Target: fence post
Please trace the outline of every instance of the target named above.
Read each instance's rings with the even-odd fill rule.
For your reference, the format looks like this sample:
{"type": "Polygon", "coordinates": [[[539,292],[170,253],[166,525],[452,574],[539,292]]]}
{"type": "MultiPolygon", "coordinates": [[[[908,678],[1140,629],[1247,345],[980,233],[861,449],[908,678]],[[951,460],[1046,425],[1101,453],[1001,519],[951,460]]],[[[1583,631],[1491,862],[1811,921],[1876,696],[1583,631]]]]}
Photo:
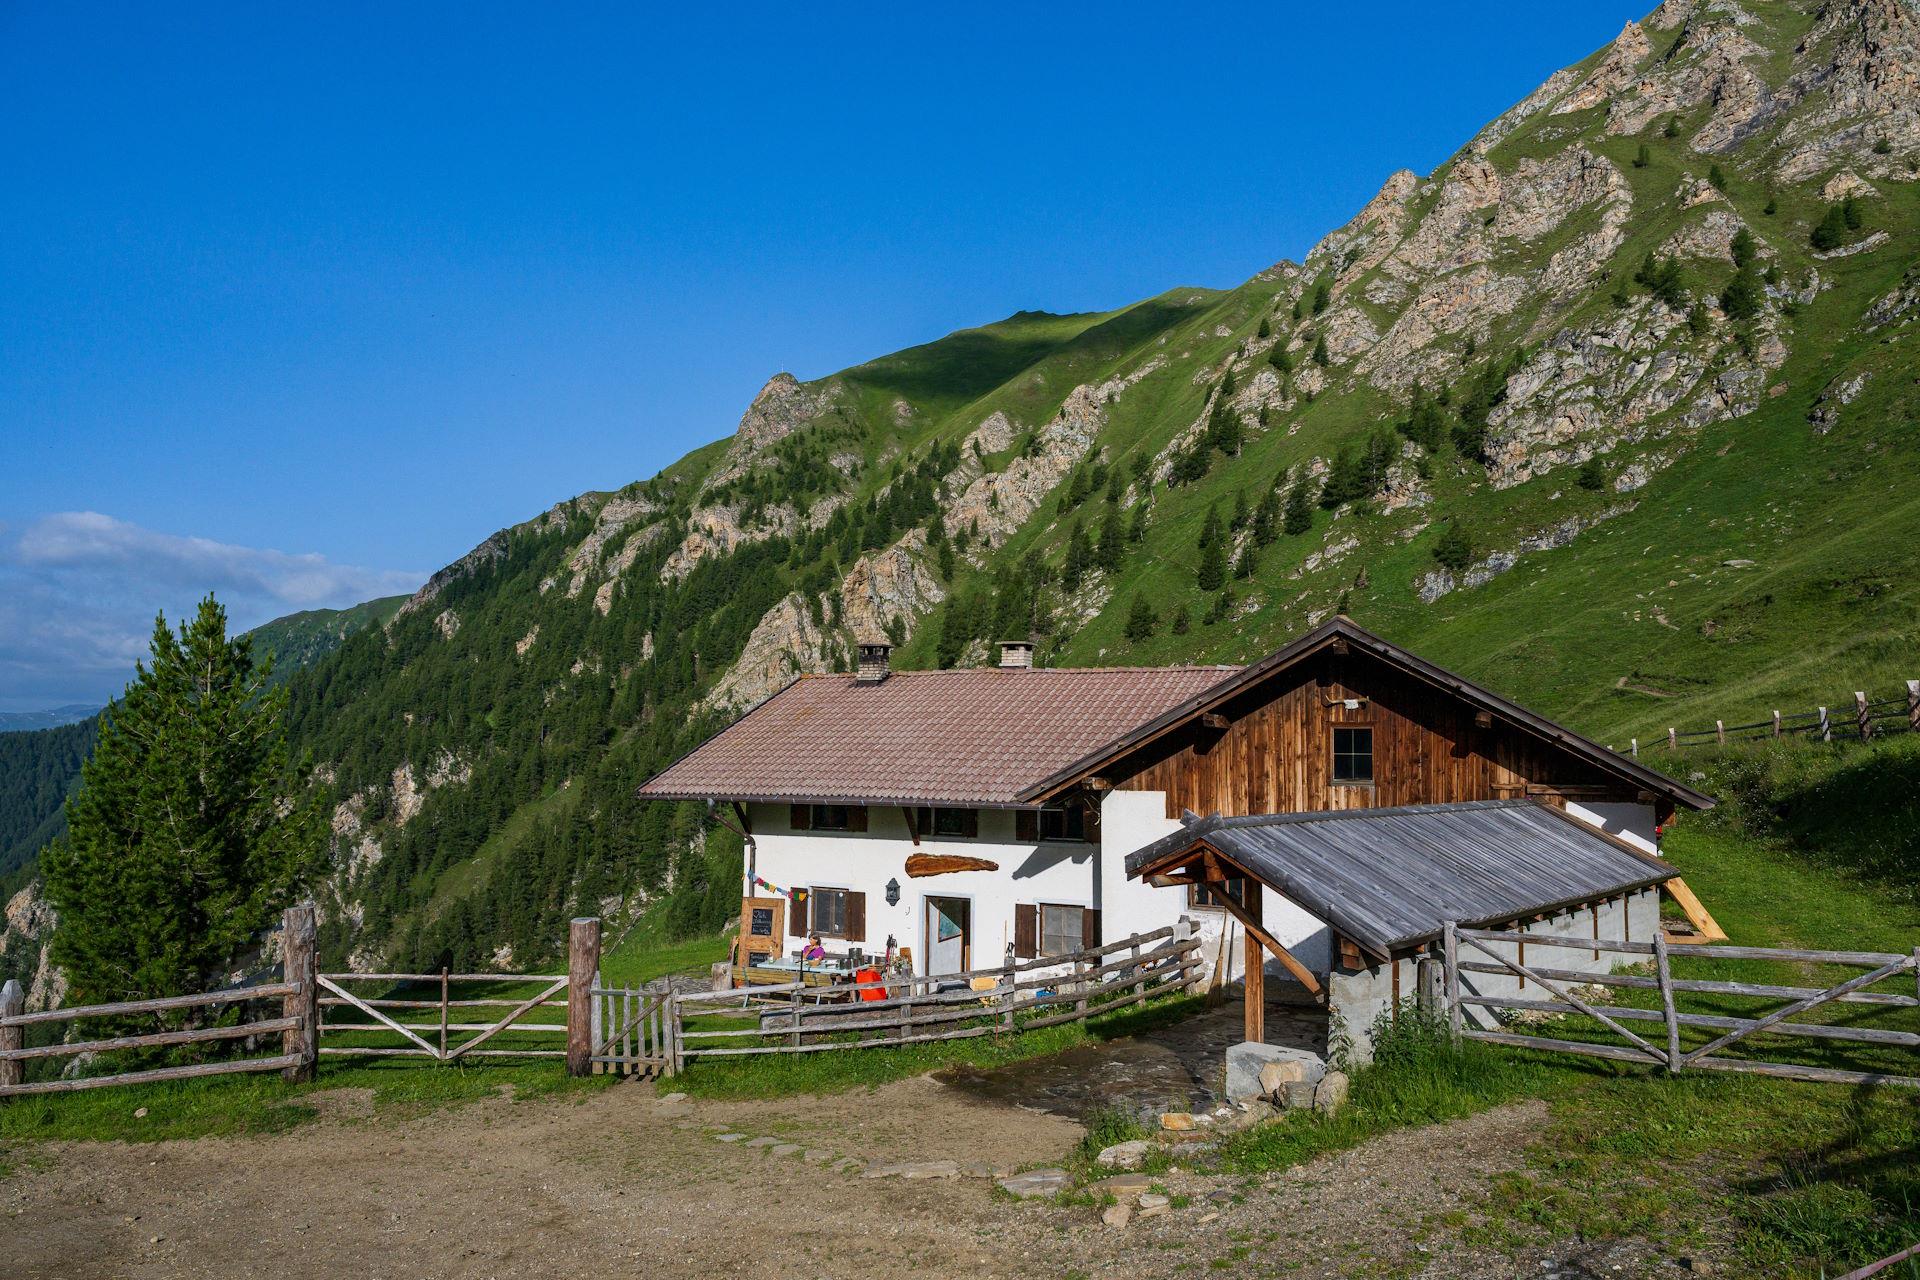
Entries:
{"type": "Polygon", "coordinates": [[[1132,944],[1130,955],[1132,971],[1136,979],[1134,990],[1136,1000],[1144,998],[1146,984],[1144,975],[1140,967],[1140,944],[1135,934],[1135,940],[1132,944]]]}
{"type": "Polygon", "coordinates": [[[1638,742],[1637,737],[1630,739],[1630,755],[1636,759],[1638,755],[1638,742]]]}
{"type": "Polygon", "coordinates": [[[1678,1073],[1682,1066],[1679,1030],[1669,959],[1664,930],[1655,928],[1653,938],[1657,974],[1667,1032],[1668,1066],[1670,1073],[1678,1073]]]}
{"type": "Polygon", "coordinates": [[[319,1008],[316,975],[316,907],[308,902],[287,908],[283,914],[282,949],[283,953],[282,976],[283,983],[296,985],[296,990],[283,998],[283,1016],[298,1019],[296,1025],[283,1033],[283,1053],[298,1060],[282,1069],[283,1080],[292,1083],[312,1081],[316,1077],[319,1041],[319,1008]]]}
{"type": "Polygon", "coordinates": [[[439,1054],[442,1061],[446,1060],[449,1013],[449,970],[444,964],[441,970],[440,998],[439,1054]]]}
{"type": "Polygon", "coordinates": [[[1781,713],[1777,708],[1772,711],[1772,737],[1777,740],[1781,738],[1782,734],[1781,713]]]}
{"type": "Polygon", "coordinates": [[[1860,736],[1863,741],[1870,739],[1872,735],[1871,713],[1867,697],[1863,691],[1855,691],[1856,707],[1856,720],[1860,736]]]}
{"type": "Polygon", "coordinates": [[[1822,706],[1818,708],[1818,718],[1817,731],[1822,742],[1831,742],[1832,738],[1831,724],[1827,707],[1822,706]]]}
{"type": "Polygon", "coordinates": [[[665,1053],[664,1075],[671,1077],[678,1074],[681,1066],[679,1029],[680,1025],[679,995],[669,990],[663,1006],[663,1024],[662,1035],[665,1053]]]}
{"type": "Polygon", "coordinates": [[[1907,680],[1907,706],[1910,731],[1920,732],[1920,680],[1907,680]]]}
{"type": "Polygon", "coordinates": [[[796,1048],[802,1044],[801,1027],[802,1011],[801,990],[797,986],[793,991],[789,993],[791,1010],[791,1027],[790,1044],[796,1048]]]}
{"type": "Polygon", "coordinates": [[[1014,1027],[1014,1016],[1016,997],[1016,967],[1010,948],[1003,962],[1002,981],[1005,988],[1005,1008],[1001,1022],[1002,1029],[1011,1033],[1014,1027]]]}
{"type": "Polygon", "coordinates": [[[1463,1030],[1463,1019],[1460,998],[1456,922],[1449,920],[1444,923],[1443,944],[1443,961],[1445,969],[1445,996],[1448,1013],[1449,1028],[1453,1036],[1458,1038],[1463,1030]]]}
{"type": "Polygon", "coordinates": [[[1670,752],[1677,752],[1677,729],[1671,725],[1668,730],[1668,744],[1670,752]]]}
{"type": "MultiPolygon", "coordinates": [[[[18,1016],[24,1012],[24,992],[18,980],[8,979],[0,990],[0,1019],[18,1016]]],[[[24,1082],[24,1062],[16,1059],[0,1060],[0,1087],[19,1085],[24,1082]]],[[[24,1028],[19,1026],[0,1026],[0,1051],[16,1051],[24,1048],[24,1028]]]]}
{"type": "Polygon", "coordinates": [[[569,940],[566,1069],[570,1076],[589,1075],[593,1047],[591,1040],[592,988],[599,965],[601,938],[601,921],[596,917],[574,918],[570,923],[569,940]]]}
{"type": "Polygon", "coordinates": [[[1724,722],[1717,719],[1715,723],[1716,739],[1717,744],[1721,745],[1725,744],[1725,735],[1724,722]]]}

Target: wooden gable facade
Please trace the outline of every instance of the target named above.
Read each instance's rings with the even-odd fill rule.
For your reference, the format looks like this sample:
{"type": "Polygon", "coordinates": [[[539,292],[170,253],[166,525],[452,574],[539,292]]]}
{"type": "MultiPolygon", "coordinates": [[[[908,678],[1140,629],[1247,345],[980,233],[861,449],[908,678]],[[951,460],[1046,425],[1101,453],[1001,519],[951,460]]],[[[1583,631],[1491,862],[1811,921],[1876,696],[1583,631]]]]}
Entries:
{"type": "Polygon", "coordinates": [[[1674,791],[1646,771],[1509,704],[1494,709],[1469,686],[1450,687],[1396,660],[1397,651],[1382,652],[1335,637],[1264,674],[1259,674],[1209,707],[1149,732],[1098,762],[1079,781],[1096,789],[1164,791],[1168,818],[1187,812],[1236,816],[1524,798],[1648,804],[1663,824],[1674,810],[1674,791]],[[1352,748],[1357,737],[1336,733],[1362,729],[1369,756],[1365,779],[1336,777],[1336,747],[1352,748]]]}

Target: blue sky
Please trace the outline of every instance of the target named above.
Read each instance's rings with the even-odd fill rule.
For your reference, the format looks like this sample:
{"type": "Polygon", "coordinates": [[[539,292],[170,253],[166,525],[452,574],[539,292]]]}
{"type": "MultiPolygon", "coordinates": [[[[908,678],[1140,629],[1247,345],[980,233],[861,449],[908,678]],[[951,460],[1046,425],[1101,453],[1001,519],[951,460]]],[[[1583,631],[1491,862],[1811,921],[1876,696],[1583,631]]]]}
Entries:
{"type": "Polygon", "coordinates": [[[34,5],[0,6],[0,481],[0,710],[99,699],[119,689],[157,609],[175,615],[213,588],[241,623],[407,588],[496,529],[580,491],[639,479],[732,427],[754,391],[776,369],[810,377],[1015,311],[1107,309],[1182,284],[1232,286],[1280,257],[1298,257],[1402,165],[1424,172],[1550,73],[1604,43],[1652,1],[1174,7],[1136,5],[930,6],[34,5]]]}

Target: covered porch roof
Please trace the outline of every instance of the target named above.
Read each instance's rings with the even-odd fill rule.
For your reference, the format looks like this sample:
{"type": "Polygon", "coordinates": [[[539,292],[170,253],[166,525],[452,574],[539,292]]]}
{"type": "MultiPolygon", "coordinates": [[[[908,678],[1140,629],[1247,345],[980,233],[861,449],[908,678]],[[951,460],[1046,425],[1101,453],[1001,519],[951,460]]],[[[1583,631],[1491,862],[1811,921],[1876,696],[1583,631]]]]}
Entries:
{"type": "Polygon", "coordinates": [[[1448,920],[1464,925],[1489,926],[1666,882],[1676,875],[1671,865],[1544,803],[1531,800],[1491,800],[1395,808],[1236,817],[1190,817],[1183,828],[1127,856],[1129,878],[1169,875],[1186,880],[1215,880],[1245,875],[1285,897],[1372,954],[1386,958],[1439,936],[1448,920]]]}

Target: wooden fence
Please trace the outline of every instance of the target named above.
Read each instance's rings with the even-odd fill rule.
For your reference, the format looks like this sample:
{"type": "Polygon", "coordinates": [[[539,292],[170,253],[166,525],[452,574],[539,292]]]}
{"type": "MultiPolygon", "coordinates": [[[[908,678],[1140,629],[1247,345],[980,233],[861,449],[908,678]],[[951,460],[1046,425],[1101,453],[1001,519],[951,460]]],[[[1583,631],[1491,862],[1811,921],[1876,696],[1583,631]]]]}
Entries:
{"type": "Polygon", "coordinates": [[[693,1058],[814,1052],[932,1042],[1035,1030],[1139,1005],[1155,996],[1189,988],[1203,967],[1199,942],[1168,926],[1076,952],[949,974],[835,987],[828,990],[800,983],[676,995],[666,1002],[663,1044],[669,1074],[693,1058]],[[702,1018],[738,1023],[750,1020],[756,1025],[695,1029],[702,1018]],[[852,998],[873,991],[880,999],[852,998]]]}
{"type": "MultiPolygon", "coordinates": [[[[1870,699],[1864,690],[1854,692],[1852,706],[1820,706],[1808,711],[1784,715],[1776,708],[1769,719],[1729,725],[1718,719],[1711,728],[1682,731],[1670,725],[1665,738],[1665,749],[1676,752],[1684,747],[1725,744],[1734,742],[1793,739],[1833,742],[1838,738],[1865,741],[1890,732],[1920,732],[1920,680],[1907,680],[1904,693],[1880,700],[1870,699]]],[[[1642,744],[1638,738],[1630,739],[1628,754],[1638,757],[1642,744]]]]}
{"type": "Polygon", "coordinates": [[[314,1038],[312,962],[315,931],[314,909],[310,904],[288,909],[284,916],[282,981],[275,984],[26,1013],[19,983],[10,980],[0,992],[0,1098],[244,1072],[281,1071],[288,1080],[312,1079],[314,1038]],[[279,1039],[279,1054],[237,1057],[104,1075],[25,1081],[28,1062],[80,1055],[237,1040],[270,1041],[279,1039]],[[31,1047],[24,1043],[30,1027],[104,1019],[117,1020],[241,1006],[278,1001],[280,1016],[60,1042],[31,1047]]]}
{"type": "Polygon", "coordinates": [[[1462,928],[1449,923],[1443,937],[1445,1005],[1454,1034],[1469,1040],[1658,1065],[1674,1073],[1690,1069],[1742,1072],[1792,1079],[1851,1084],[1886,1084],[1920,1088],[1920,1075],[1878,1070],[1854,1070],[1726,1055],[1726,1050],[1758,1034],[1912,1050],[1920,1047],[1920,1032],[1846,1023],[1791,1020],[1830,1004],[1869,1006],[1879,1011],[1920,1009],[1920,947],[1909,954],[1803,950],[1718,945],[1670,944],[1657,932],[1652,942],[1580,939],[1462,928]],[[1697,957],[1861,968],[1866,971],[1825,989],[1674,976],[1673,961],[1697,957]],[[1564,1039],[1468,1025],[1467,1011],[1585,1015],[1622,1043],[1564,1039]],[[1529,947],[1624,953],[1649,957],[1652,975],[1563,969],[1525,963],[1494,949],[1496,944],[1512,945],[1523,938],[1529,947]],[[1676,997],[1683,994],[1782,1002],[1768,1012],[1742,1016],[1681,1010],[1676,997]],[[1552,999],[1466,993],[1461,977],[1466,974],[1494,975],[1534,983],[1552,999]],[[1591,1002],[1574,988],[1592,986],[1658,992],[1659,1009],[1591,1002]],[[1706,1033],[1704,1042],[1683,1049],[1683,1028],[1706,1033]],[[1642,1037],[1629,1024],[1659,1024],[1642,1037]],[[1900,981],[1902,990],[1871,990],[1877,985],[1900,981]],[[1487,959],[1467,958],[1468,949],[1487,959]]]}

